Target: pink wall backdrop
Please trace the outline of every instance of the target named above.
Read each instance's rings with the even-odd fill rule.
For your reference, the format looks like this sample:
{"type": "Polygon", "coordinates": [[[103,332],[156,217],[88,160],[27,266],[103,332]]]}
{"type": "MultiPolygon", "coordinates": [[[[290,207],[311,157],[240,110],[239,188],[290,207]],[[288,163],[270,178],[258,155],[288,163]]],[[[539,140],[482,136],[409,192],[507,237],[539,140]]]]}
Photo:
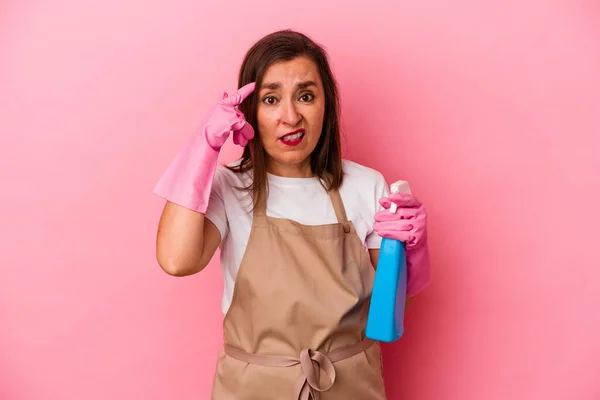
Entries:
{"type": "MultiPolygon", "coordinates": [[[[481,2],[472,0],[379,2],[305,1],[300,3],[175,1],[7,1],[0,8],[0,398],[5,400],[208,399],[217,352],[221,343],[220,278],[216,261],[204,273],[181,280],[161,272],[154,258],[155,229],[163,202],[150,193],[157,178],[208,107],[225,90],[235,89],[238,66],[246,49],[262,35],[286,26],[304,31],[328,47],[341,88],[347,157],[381,170],[389,180],[407,178],[429,209],[434,282],[414,303],[407,315],[407,332],[401,341],[384,347],[390,399],[433,400],[600,399],[600,255],[598,248],[600,217],[600,5],[593,1],[541,0],[481,2]]],[[[230,144],[224,157],[229,160],[238,153],[230,144]]]]}

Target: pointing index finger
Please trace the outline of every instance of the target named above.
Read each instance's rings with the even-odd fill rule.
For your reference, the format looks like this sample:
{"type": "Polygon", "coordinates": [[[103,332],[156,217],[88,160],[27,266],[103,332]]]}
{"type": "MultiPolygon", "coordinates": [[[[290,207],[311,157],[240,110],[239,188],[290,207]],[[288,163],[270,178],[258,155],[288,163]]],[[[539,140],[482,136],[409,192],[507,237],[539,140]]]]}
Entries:
{"type": "Polygon", "coordinates": [[[247,84],[239,89],[234,93],[230,96],[224,99],[223,98],[223,102],[235,106],[239,105],[244,100],[254,91],[256,84],[255,82],[250,82],[252,83],[247,84]]]}

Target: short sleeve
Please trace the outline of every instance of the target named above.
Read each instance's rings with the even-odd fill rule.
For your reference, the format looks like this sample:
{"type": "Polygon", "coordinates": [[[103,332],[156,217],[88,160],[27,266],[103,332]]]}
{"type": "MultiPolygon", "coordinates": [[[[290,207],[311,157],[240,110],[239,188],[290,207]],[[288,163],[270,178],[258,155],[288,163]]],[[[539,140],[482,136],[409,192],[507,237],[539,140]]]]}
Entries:
{"type": "Polygon", "coordinates": [[[228,231],[228,222],[224,197],[224,191],[226,188],[227,182],[224,175],[220,169],[217,169],[215,175],[208,205],[205,216],[208,219],[216,226],[220,233],[222,241],[224,239],[228,231]]]}
{"type": "Polygon", "coordinates": [[[375,182],[372,202],[372,206],[370,218],[368,219],[369,229],[365,241],[368,249],[379,249],[381,245],[382,238],[373,230],[374,220],[374,215],[383,209],[379,202],[382,197],[387,197],[389,193],[388,185],[383,175],[379,173],[375,182]]]}

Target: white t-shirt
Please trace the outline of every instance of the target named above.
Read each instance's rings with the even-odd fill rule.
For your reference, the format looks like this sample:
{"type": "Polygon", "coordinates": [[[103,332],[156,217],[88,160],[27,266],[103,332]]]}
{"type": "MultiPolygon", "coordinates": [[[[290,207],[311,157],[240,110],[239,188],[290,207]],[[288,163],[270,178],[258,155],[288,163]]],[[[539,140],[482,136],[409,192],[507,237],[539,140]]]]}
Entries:
{"type": "MultiPolygon", "coordinates": [[[[206,216],[218,229],[221,235],[220,254],[220,266],[224,283],[224,291],[222,301],[222,311],[226,314],[231,302],[236,276],[249,239],[252,222],[252,203],[251,194],[235,188],[247,186],[251,179],[251,173],[239,174],[220,166],[216,172],[206,216]]],[[[338,222],[329,196],[317,178],[287,178],[268,174],[269,193],[267,201],[267,216],[290,219],[305,225],[320,225],[338,222]]],[[[387,184],[382,174],[375,170],[344,159],[343,168],[345,174],[343,183],[339,191],[345,207],[348,219],[353,222],[356,231],[366,248],[375,249],[380,247],[381,239],[373,229],[375,213],[382,209],[378,200],[389,193],[387,184]]]]}

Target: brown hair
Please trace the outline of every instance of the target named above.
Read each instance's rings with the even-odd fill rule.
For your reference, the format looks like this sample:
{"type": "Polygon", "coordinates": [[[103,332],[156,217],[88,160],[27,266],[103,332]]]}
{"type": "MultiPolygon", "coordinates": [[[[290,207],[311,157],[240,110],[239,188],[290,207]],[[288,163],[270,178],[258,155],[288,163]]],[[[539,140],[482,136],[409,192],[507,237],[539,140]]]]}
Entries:
{"type": "MultiPolygon", "coordinates": [[[[310,156],[310,164],[312,173],[320,179],[325,189],[330,190],[338,189],[343,181],[342,158],[339,122],[339,101],[337,85],[329,65],[327,53],[324,49],[304,34],[289,30],[281,30],[267,35],[254,44],[246,54],[240,69],[238,83],[239,88],[251,82],[256,82],[257,89],[261,86],[263,77],[266,71],[272,64],[283,61],[288,61],[301,56],[307,56],[316,64],[323,84],[325,96],[325,109],[323,125],[321,135],[317,144],[310,156]]],[[[255,136],[244,149],[239,166],[229,167],[232,171],[242,173],[252,170],[253,174],[252,183],[244,189],[251,193],[254,206],[262,201],[266,201],[268,187],[267,182],[266,155],[258,134],[257,125],[257,109],[259,100],[256,91],[238,106],[244,114],[247,122],[255,129],[255,136]]]]}

